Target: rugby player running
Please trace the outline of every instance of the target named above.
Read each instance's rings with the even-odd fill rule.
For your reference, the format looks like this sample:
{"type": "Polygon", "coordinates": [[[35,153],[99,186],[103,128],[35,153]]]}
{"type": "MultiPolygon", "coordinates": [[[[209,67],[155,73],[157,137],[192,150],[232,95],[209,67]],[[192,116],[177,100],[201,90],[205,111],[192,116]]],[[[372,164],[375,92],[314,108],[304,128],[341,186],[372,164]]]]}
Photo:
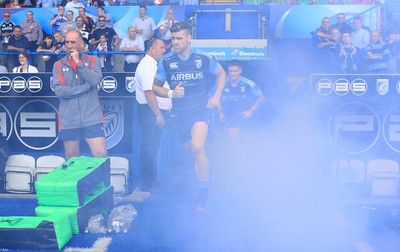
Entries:
{"type": "Polygon", "coordinates": [[[207,206],[209,186],[209,161],[205,148],[205,144],[208,133],[208,126],[211,109],[219,107],[221,95],[226,79],[226,75],[224,70],[220,64],[211,56],[203,52],[191,48],[191,40],[192,40],[190,23],[184,22],[179,22],[172,25],[170,30],[172,35],[172,52],[164,56],[159,63],[153,86],[153,90],[157,96],[172,98],[173,106],[172,111],[174,124],[178,134],[182,141],[187,144],[191,151],[194,159],[196,176],[198,181],[199,190],[197,210],[201,212],[206,210],[207,206]],[[211,74],[215,76],[215,93],[210,97],[208,95],[209,88],[207,74],[211,74]],[[170,90],[163,87],[165,81],[169,82],[170,90]]]}

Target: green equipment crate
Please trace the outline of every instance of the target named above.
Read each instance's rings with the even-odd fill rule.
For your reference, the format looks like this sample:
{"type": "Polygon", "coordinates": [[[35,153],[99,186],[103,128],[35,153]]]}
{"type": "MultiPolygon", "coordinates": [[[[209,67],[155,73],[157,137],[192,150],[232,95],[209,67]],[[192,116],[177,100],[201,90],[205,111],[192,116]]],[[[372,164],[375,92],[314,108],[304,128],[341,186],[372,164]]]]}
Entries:
{"type": "Polygon", "coordinates": [[[105,187],[99,184],[85,199],[84,206],[74,207],[52,206],[39,206],[35,208],[36,216],[47,216],[57,212],[68,214],[71,224],[73,234],[79,234],[80,232],[84,232],[88,224],[88,220],[89,220],[91,216],[101,213],[105,215],[111,212],[111,210],[113,207],[113,187],[111,186],[105,187]]]}
{"type": "Polygon", "coordinates": [[[0,217],[0,249],[18,249],[41,250],[59,250],[72,238],[72,230],[68,215],[63,213],[55,213],[46,217],[24,216],[6,216],[0,217]]]}
{"type": "Polygon", "coordinates": [[[37,198],[39,205],[52,206],[68,206],[75,207],[83,205],[85,197],[99,184],[103,182],[105,187],[110,185],[110,162],[108,158],[75,157],[70,159],[63,164],[39,179],[35,184],[37,198]]]}

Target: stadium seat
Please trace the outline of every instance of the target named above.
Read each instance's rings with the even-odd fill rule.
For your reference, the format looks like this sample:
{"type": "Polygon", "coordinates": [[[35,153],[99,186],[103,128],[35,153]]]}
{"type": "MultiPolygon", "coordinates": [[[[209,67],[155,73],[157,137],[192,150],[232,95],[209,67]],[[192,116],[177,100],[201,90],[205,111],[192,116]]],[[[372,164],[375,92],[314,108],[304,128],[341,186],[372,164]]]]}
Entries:
{"type": "Polygon", "coordinates": [[[31,156],[22,154],[17,154],[15,155],[10,155],[7,161],[5,169],[5,181],[6,185],[5,188],[7,192],[20,193],[33,193],[33,180],[35,164],[35,158],[31,156]]]}
{"type": "Polygon", "coordinates": [[[367,164],[367,180],[369,181],[371,188],[371,197],[398,197],[399,193],[399,183],[400,175],[399,164],[397,161],[386,159],[376,159],[374,160],[370,160],[367,164]]]}
{"type": "Polygon", "coordinates": [[[335,161],[333,165],[333,174],[336,181],[340,183],[355,183],[364,182],[365,180],[365,166],[364,161],[355,159],[342,159],[335,161]]]}
{"type": "Polygon", "coordinates": [[[110,182],[111,184],[114,188],[114,194],[126,194],[128,193],[128,189],[129,167],[129,163],[128,159],[123,157],[111,156],[110,159],[110,169],[111,167],[110,176],[110,182]]]}
{"type": "Polygon", "coordinates": [[[36,167],[34,173],[34,177],[36,182],[40,177],[41,177],[48,173],[65,162],[65,159],[62,157],[54,155],[45,155],[47,156],[42,156],[37,159],[36,163],[36,167]]]}

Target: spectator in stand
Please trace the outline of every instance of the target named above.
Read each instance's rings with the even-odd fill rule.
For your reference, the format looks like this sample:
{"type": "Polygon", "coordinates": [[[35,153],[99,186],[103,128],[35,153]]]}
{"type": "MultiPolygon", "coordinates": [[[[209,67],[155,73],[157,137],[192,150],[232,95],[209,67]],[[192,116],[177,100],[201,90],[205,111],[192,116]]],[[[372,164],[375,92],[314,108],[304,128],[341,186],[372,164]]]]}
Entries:
{"type": "Polygon", "coordinates": [[[53,16],[50,20],[50,24],[52,27],[52,29],[53,35],[55,31],[57,31],[62,23],[67,21],[67,19],[65,16],[65,7],[63,6],[59,6],[58,9],[58,14],[53,15],[53,16]]]}
{"type": "Polygon", "coordinates": [[[129,6],[129,2],[128,4],[127,0],[118,0],[116,1],[114,6],[129,6]]]}
{"type": "Polygon", "coordinates": [[[139,8],[140,12],[140,16],[134,19],[132,26],[134,26],[138,35],[142,37],[145,44],[146,46],[146,41],[152,38],[153,38],[156,28],[155,22],[154,21],[152,17],[147,16],[147,7],[143,5],[142,4],[139,8]]]}
{"type": "Polygon", "coordinates": [[[8,45],[9,40],[10,38],[13,34],[13,32],[15,25],[12,21],[11,23],[11,16],[10,12],[6,11],[4,14],[4,21],[0,26],[2,42],[2,51],[5,51],[8,45]]]}
{"type": "MultiPolygon", "coordinates": [[[[53,37],[49,34],[45,36],[43,44],[41,45],[37,48],[37,52],[55,52],[56,48],[56,45],[54,40],[53,42],[53,37]]],[[[55,56],[53,55],[46,55],[42,56],[43,61],[45,61],[45,72],[52,72],[52,68],[55,61],[55,56]]]]}
{"type": "Polygon", "coordinates": [[[253,116],[255,112],[265,101],[265,97],[260,89],[256,84],[256,83],[246,78],[241,76],[242,71],[242,67],[239,61],[235,60],[230,62],[228,68],[228,74],[229,78],[227,80],[221,96],[221,105],[219,108],[219,119],[228,130],[231,140],[237,141],[242,127],[247,126],[250,120],[253,116]]]}
{"type": "Polygon", "coordinates": [[[36,5],[36,0],[22,0],[21,2],[23,7],[26,8],[34,8],[36,5]]]}
{"type": "Polygon", "coordinates": [[[330,24],[330,20],[328,17],[324,17],[321,22],[321,24],[319,28],[315,31],[315,36],[318,42],[319,43],[325,41],[332,38],[330,24]]]}
{"type": "Polygon", "coordinates": [[[97,0],[99,3],[98,7],[99,6],[113,6],[115,5],[115,1],[113,0],[97,0]]]}
{"type": "MultiPolygon", "coordinates": [[[[20,26],[16,25],[14,28],[13,35],[9,40],[9,44],[7,48],[7,51],[12,52],[23,52],[29,47],[29,43],[28,39],[24,36],[22,34],[22,30],[20,26]]],[[[10,55],[8,58],[8,62],[10,62],[10,69],[18,65],[18,55],[10,55]]]]}
{"type": "Polygon", "coordinates": [[[84,21],[83,17],[79,16],[75,19],[76,25],[76,30],[80,32],[82,35],[83,39],[85,43],[85,46],[84,51],[88,51],[89,49],[89,42],[92,37],[90,33],[85,29],[84,21]]]}
{"type": "Polygon", "coordinates": [[[339,29],[341,34],[343,34],[345,32],[352,32],[352,30],[351,26],[346,23],[345,20],[345,14],[343,13],[339,13],[337,16],[337,23],[332,25],[330,29],[337,28],[339,29]]]}
{"type": "MultiPolygon", "coordinates": [[[[120,39],[113,28],[106,27],[105,25],[106,19],[103,15],[99,17],[100,28],[95,30],[95,31],[91,40],[90,39],[90,43],[92,50],[96,49],[98,45],[100,42],[100,36],[103,35],[106,37],[107,41],[107,51],[111,51],[115,50],[116,46],[120,43],[120,39]]],[[[112,68],[111,61],[112,55],[107,53],[105,63],[106,61],[106,65],[105,67],[108,72],[112,72],[112,68]]]]}
{"type": "Polygon", "coordinates": [[[100,25],[99,29],[96,29],[91,40],[90,41],[91,46],[95,48],[97,47],[97,45],[100,41],[100,35],[104,34],[107,38],[109,46],[113,51],[118,44],[119,44],[120,40],[119,36],[118,36],[113,28],[108,27],[107,28],[105,24],[106,20],[104,16],[100,16],[98,20],[99,20],[100,25]],[[112,41],[114,43],[111,45],[112,41]]]}
{"type": "Polygon", "coordinates": [[[73,0],[69,2],[64,6],[71,8],[79,8],[84,7],[83,3],[79,2],[79,0],[73,0]]]}
{"type": "Polygon", "coordinates": [[[161,22],[160,26],[159,26],[161,37],[165,44],[165,48],[166,52],[169,52],[171,47],[171,38],[172,38],[170,30],[171,26],[175,23],[180,22],[175,19],[174,10],[170,8],[167,12],[167,19],[161,22]]]}
{"type": "MultiPolygon", "coordinates": [[[[15,25],[14,23],[10,21],[11,17],[11,16],[10,12],[6,11],[5,13],[4,11],[4,21],[1,25],[0,27],[2,40],[2,48],[1,48],[3,52],[7,51],[7,48],[9,44],[9,41],[11,37],[13,34],[13,32],[15,25]]],[[[7,59],[8,57],[4,55],[1,56],[2,62],[8,69],[11,69],[10,65],[7,59]]]]}
{"type": "Polygon", "coordinates": [[[365,49],[365,47],[369,44],[370,40],[370,32],[363,28],[363,24],[362,19],[360,16],[353,18],[354,29],[351,35],[352,39],[352,43],[357,47],[361,49],[365,49]]]}
{"type": "Polygon", "coordinates": [[[76,24],[74,20],[74,13],[70,10],[68,10],[66,15],[67,21],[62,23],[61,24],[59,28],[59,29],[64,37],[68,31],[75,30],[76,28],[76,24]]]}
{"type": "MultiPolygon", "coordinates": [[[[110,56],[104,54],[100,54],[99,57],[101,65],[101,68],[102,72],[111,72],[112,70],[112,66],[111,57],[108,57],[110,56]]],[[[100,52],[108,52],[107,37],[103,34],[101,35],[100,36],[100,41],[97,46],[97,50],[100,52]]]]}
{"type": "Polygon", "coordinates": [[[387,39],[385,42],[387,46],[391,53],[391,57],[388,63],[388,70],[390,74],[397,74],[399,69],[398,67],[397,69],[399,59],[400,57],[400,42],[398,41],[397,40],[397,32],[391,30],[387,39]]]}
{"type": "Polygon", "coordinates": [[[36,51],[37,47],[42,44],[43,40],[43,34],[42,29],[39,22],[38,22],[33,19],[34,15],[32,11],[26,11],[26,18],[28,19],[21,24],[22,31],[22,35],[26,36],[27,37],[30,44],[28,48],[28,49],[32,51],[36,51]]]}
{"type": "Polygon", "coordinates": [[[354,74],[363,73],[363,69],[364,69],[362,62],[363,53],[361,49],[353,45],[352,42],[351,33],[349,32],[345,32],[342,34],[342,38],[343,44],[341,45],[339,59],[341,63],[341,67],[344,72],[345,73],[350,74],[354,74]]]}
{"type": "MultiPolygon", "coordinates": [[[[136,36],[136,31],[135,27],[132,26],[128,28],[128,37],[123,38],[120,46],[120,50],[123,51],[137,52],[144,51],[145,46],[142,37],[136,36]]],[[[127,72],[135,72],[138,65],[142,57],[142,56],[137,54],[135,55],[125,55],[124,67],[124,71],[127,72]]]]}
{"type": "Polygon", "coordinates": [[[60,60],[63,56],[64,55],[59,55],[60,52],[65,52],[65,41],[64,37],[60,31],[55,31],[53,35],[55,42],[55,48],[56,46],[54,53],[58,55],[57,58],[57,60],[60,60]]]}
{"type": "Polygon", "coordinates": [[[0,73],[8,73],[8,71],[6,67],[2,65],[0,65],[0,73]]]}
{"type": "Polygon", "coordinates": [[[91,7],[97,7],[101,6],[101,7],[105,6],[104,2],[100,0],[92,0],[90,4],[91,7]]]}
{"type": "Polygon", "coordinates": [[[341,45],[341,34],[339,29],[337,28],[333,28],[331,32],[331,38],[329,39],[325,39],[316,46],[321,50],[319,54],[320,56],[323,71],[326,73],[340,73],[339,57],[341,45]]]}
{"type": "Polygon", "coordinates": [[[330,20],[328,17],[324,17],[321,22],[321,25],[315,30],[313,38],[314,39],[314,43],[316,48],[313,50],[314,56],[317,62],[318,63],[314,65],[318,68],[313,71],[322,72],[320,71],[325,72],[327,63],[326,64],[327,59],[326,54],[328,49],[321,45],[325,45],[327,46],[331,44],[332,38],[330,26],[330,20]]]}
{"type": "Polygon", "coordinates": [[[38,0],[36,6],[36,8],[40,8],[40,7],[44,8],[48,8],[57,7],[58,5],[58,1],[56,0],[38,0]]]}
{"type": "MultiPolygon", "coordinates": [[[[105,11],[104,7],[97,7],[97,11],[98,17],[103,16],[107,17],[106,18],[106,27],[114,28],[113,27],[113,22],[111,14],[106,14],[105,11]]],[[[96,20],[95,25],[96,23],[96,28],[99,28],[100,26],[98,21],[97,19],[99,18],[95,18],[96,20]]]]}
{"type": "Polygon", "coordinates": [[[86,13],[85,9],[86,8],[82,7],[78,9],[79,16],[81,16],[83,18],[84,22],[84,29],[93,35],[94,29],[95,31],[95,25],[93,19],[87,16],[86,13]]]}
{"type": "Polygon", "coordinates": [[[20,65],[21,66],[18,66],[13,69],[13,73],[38,73],[38,72],[37,68],[31,65],[29,65],[29,54],[25,51],[18,53],[18,58],[20,65]]]}
{"type": "Polygon", "coordinates": [[[351,0],[351,4],[358,5],[370,5],[372,4],[372,0],[351,0]]]}
{"type": "Polygon", "coordinates": [[[21,8],[23,7],[21,4],[20,5],[18,0],[11,0],[10,3],[6,4],[5,8],[21,8]]]}
{"type": "Polygon", "coordinates": [[[378,31],[374,30],[375,31],[371,31],[371,39],[370,43],[366,46],[365,50],[366,66],[366,72],[370,74],[384,74],[388,73],[388,62],[390,58],[391,53],[387,46],[381,39],[380,35],[378,31]]]}
{"type": "Polygon", "coordinates": [[[61,0],[59,6],[64,6],[65,7],[68,2],[72,0],[61,0]]]}

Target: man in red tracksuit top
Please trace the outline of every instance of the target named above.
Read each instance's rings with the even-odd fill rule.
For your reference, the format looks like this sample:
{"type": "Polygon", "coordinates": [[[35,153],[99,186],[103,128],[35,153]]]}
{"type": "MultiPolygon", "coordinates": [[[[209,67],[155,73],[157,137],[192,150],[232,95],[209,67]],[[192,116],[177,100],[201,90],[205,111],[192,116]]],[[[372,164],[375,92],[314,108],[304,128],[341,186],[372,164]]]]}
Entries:
{"type": "Polygon", "coordinates": [[[59,139],[64,142],[65,155],[67,159],[80,155],[80,151],[79,146],[81,138],[84,138],[88,144],[94,157],[106,157],[107,150],[103,127],[103,115],[99,101],[97,85],[101,82],[102,78],[100,63],[99,59],[94,56],[83,55],[82,52],[85,46],[84,41],[80,32],[74,30],[68,32],[65,37],[65,46],[68,53],[65,57],[55,63],[53,69],[53,79],[51,85],[56,95],[60,99],[59,112],[59,139]]]}

